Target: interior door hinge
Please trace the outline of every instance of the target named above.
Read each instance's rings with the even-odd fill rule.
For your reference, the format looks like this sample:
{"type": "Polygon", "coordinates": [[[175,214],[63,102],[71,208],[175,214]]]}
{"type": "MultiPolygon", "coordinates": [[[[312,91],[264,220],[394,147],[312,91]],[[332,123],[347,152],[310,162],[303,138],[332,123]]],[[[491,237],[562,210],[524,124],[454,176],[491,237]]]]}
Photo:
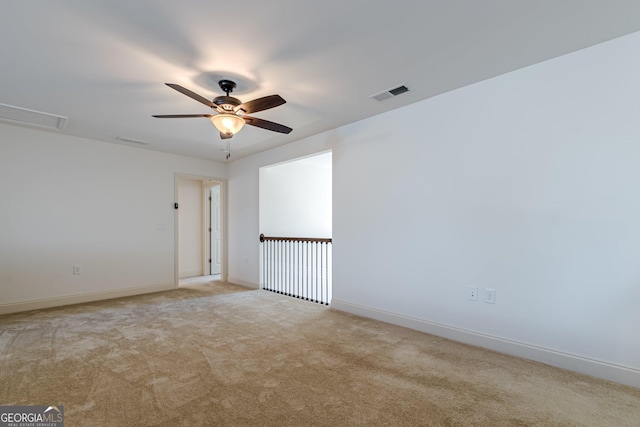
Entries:
{"type": "Polygon", "coordinates": [[[178,206],[179,208],[177,201],[174,205],[174,208],[177,209],[178,209],[178,206]]]}

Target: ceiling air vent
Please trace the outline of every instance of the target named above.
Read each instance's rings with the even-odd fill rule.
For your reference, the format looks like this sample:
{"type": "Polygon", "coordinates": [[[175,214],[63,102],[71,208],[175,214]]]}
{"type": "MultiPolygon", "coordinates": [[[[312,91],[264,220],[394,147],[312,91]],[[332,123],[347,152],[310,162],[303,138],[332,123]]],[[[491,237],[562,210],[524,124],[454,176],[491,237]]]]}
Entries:
{"type": "Polygon", "coordinates": [[[69,118],[61,116],[4,104],[0,104],[0,120],[16,124],[31,126],[53,130],[64,130],[68,119],[69,118]]]}
{"type": "Polygon", "coordinates": [[[402,85],[397,87],[390,89],[384,91],[370,96],[372,98],[378,101],[383,101],[385,100],[401,94],[409,91],[408,86],[402,85]]]}

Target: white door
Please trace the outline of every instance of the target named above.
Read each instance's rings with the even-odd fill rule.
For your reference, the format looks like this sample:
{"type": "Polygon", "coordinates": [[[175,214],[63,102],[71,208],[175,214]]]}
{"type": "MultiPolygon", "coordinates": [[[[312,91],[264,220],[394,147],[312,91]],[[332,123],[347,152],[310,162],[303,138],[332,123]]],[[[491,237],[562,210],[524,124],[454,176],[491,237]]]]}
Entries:
{"type": "Polygon", "coordinates": [[[210,241],[211,245],[210,250],[211,257],[210,270],[210,275],[221,274],[221,254],[220,205],[220,186],[218,185],[210,188],[210,199],[211,203],[210,208],[211,215],[210,222],[211,236],[210,241]]]}

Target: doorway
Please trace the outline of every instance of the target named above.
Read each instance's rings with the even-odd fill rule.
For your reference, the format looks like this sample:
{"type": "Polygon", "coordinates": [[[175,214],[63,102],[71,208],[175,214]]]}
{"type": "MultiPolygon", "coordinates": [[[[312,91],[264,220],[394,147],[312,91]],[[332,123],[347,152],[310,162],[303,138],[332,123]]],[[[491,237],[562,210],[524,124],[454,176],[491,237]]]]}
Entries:
{"type": "Polygon", "coordinates": [[[260,288],[275,292],[329,305],[332,297],[332,152],[325,152],[273,165],[262,167],[259,172],[260,277],[260,288]]]}
{"type": "Polygon", "coordinates": [[[225,181],[213,178],[183,175],[176,174],[175,185],[176,198],[175,223],[176,237],[175,280],[176,286],[185,286],[195,281],[200,282],[205,281],[226,280],[225,257],[225,235],[224,208],[225,181]]]}

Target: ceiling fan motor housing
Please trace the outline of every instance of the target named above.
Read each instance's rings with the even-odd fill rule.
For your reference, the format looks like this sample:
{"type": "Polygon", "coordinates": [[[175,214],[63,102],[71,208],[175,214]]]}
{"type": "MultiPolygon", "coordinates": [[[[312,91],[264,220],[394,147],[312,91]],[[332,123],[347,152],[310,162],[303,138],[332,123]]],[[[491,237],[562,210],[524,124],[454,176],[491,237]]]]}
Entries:
{"type": "Polygon", "coordinates": [[[240,100],[236,98],[228,96],[218,96],[211,101],[217,106],[218,111],[222,111],[227,112],[232,111],[241,104],[240,100]]]}

